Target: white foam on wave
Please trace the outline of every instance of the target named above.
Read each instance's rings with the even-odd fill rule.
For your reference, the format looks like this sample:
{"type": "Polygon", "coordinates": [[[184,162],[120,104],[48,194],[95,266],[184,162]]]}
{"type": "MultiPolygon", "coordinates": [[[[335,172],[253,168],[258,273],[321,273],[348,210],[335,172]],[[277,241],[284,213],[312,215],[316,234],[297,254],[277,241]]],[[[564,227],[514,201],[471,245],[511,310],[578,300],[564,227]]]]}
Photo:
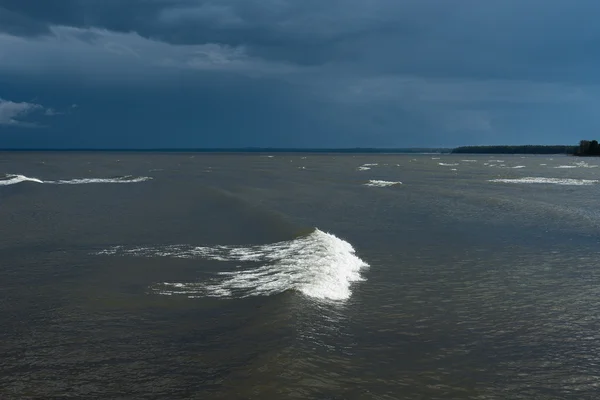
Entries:
{"type": "Polygon", "coordinates": [[[359,172],[360,171],[363,171],[370,170],[372,166],[378,166],[378,163],[366,163],[358,167],[359,172]]]}
{"type": "Polygon", "coordinates": [[[7,174],[4,179],[0,179],[0,186],[6,186],[26,182],[33,182],[41,184],[69,184],[73,185],[78,184],[105,183],[134,183],[147,181],[153,179],[150,177],[138,177],[128,176],[112,178],[85,178],[66,180],[58,180],[54,181],[50,180],[46,181],[17,174],[7,174]]]}
{"type": "Polygon", "coordinates": [[[23,175],[13,174],[6,174],[4,179],[0,179],[0,186],[6,186],[15,184],[23,182],[27,182],[44,183],[44,182],[36,178],[31,178],[23,175]]]}
{"type": "Polygon", "coordinates": [[[463,162],[477,162],[477,160],[473,160],[470,159],[466,160],[460,160],[463,162]]]}
{"type": "Polygon", "coordinates": [[[67,184],[71,185],[82,184],[108,183],[135,183],[147,181],[153,179],[150,177],[141,177],[123,176],[125,177],[109,178],[85,178],[66,180],[48,181],[44,181],[44,183],[59,184],[67,184]]]}
{"type": "Polygon", "coordinates": [[[447,163],[439,162],[438,165],[443,166],[456,166],[460,164],[456,163],[447,163]]]}
{"type": "Polygon", "coordinates": [[[575,179],[561,178],[554,178],[532,177],[524,177],[526,178],[508,179],[495,179],[489,180],[490,182],[507,183],[530,184],[545,184],[568,185],[580,186],[585,185],[590,185],[600,182],[597,180],[575,179]]]}
{"type": "Polygon", "coordinates": [[[583,168],[596,168],[599,166],[597,165],[593,165],[586,163],[588,162],[582,161],[580,162],[574,162],[573,164],[578,167],[583,168]]]}
{"type": "Polygon", "coordinates": [[[396,181],[373,180],[369,180],[369,182],[364,184],[366,185],[364,186],[379,187],[387,187],[395,185],[399,185],[403,183],[402,182],[396,181]]]}
{"type": "Polygon", "coordinates": [[[516,165],[518,166],[509,167],[507,168],[518,169],[526,168],[526,166],[520,165],[516,165]]]}
{"type": "Polygon", "coordinates": [[[216,278],[207,281],[190,283],[166,282],[155,285],[151,288],[154,293],[165,295],[184,295],[190,297],[221,297],[225,298],[274,295],[289,290],[296,290],[312,298],[326,300],[346,300],[351,296],[351,283],[364,280],[360,272],[369,265],[355,255],[355,251],[351,244],[331,234],[316,229],[311,234],[293,240],[258,246],[230,246],[198,247],[181,245],[169,246],[126,248],[119,246],[96,253],[106,255],[130,255],[146,257],[167,257],[193,259],[205,259],[223,261],[235,261],[243,263],[235,271],[218,273],[216,278]]]}
{"type": "Polygon", "coordinates": [[[573,165],[560,165],[553,168],[558,169],[566,169],[577,168],[577,166],[573,165]]]}

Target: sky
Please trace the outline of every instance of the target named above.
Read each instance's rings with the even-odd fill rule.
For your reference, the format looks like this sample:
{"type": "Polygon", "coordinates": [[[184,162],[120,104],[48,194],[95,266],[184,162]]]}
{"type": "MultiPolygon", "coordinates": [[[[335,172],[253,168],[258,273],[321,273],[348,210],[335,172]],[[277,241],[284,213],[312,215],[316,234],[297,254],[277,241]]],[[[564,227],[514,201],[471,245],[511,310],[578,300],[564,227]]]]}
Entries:
{"type": "Polygon", "coordinates": [[[169,148],[260,147],[446,147],[493,144],[575,144],[582,138],[600,138],[600,1],[594,0],[175,0],[0,0],[0,148],[169,148]]]}

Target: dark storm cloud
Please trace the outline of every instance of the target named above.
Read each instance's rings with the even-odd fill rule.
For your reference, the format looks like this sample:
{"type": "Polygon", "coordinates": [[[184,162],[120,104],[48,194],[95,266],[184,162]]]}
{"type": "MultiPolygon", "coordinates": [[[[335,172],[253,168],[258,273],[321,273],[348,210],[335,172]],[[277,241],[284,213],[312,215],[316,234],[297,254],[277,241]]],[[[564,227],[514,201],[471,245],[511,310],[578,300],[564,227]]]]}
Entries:
{"type": "Polygon", "coordinates": [[[538,77],[568,78],[570,63],[581,62],[578,73],[593,73],[588,61],[600,58],[592,49],[597,46],[600,27],[595,21],[600,9],[600,2],[593,0],[581,0],[575,3],[564,0],[505,0],[501,2],[427,0],[220,0],[58,0],[43,2],[36,0],[1,0],[0,4],[6,11],[0,29],[33,34],[48,33],[50,25],[62,25],[84,28],[93,27],[126,33],[135,32],[142,36],[176,44],[195,44],[216,43],[235,47],[244,45],[250,54],[264,58],[310,65],[340,62],[353,63],[355,67],[383,73],[405,73],[443,76],[456,75],[533,78],[538,77]],[[549,62],[554,68],[538,69],[549,62]]]}
{"type": "MultiPolygon", "coordinates": [[[[228,143],[298,145],[306,138],[338,146],[456,145],[466,143],[544,141],[553,138],[565,142],[578,140],[577,129],[600,129],[600,121],[595,110],[600,100],[600,53],[595,50],[600,42],[600,26],[595,20],[600,11],[600,2],[593,0],[506,0],[501,2],[428,0],[129,0],[0,0],[0,75],[12,82],[38,82],[37,90],[26,95],[47,95],[43,104],[59,110],[62,103],[77,102],[83,112],[71,118],[82,123],[115,116],[112,126],[147,126],[147,130],[176,126],[182,134],[180,143],[221,143],[213,135],[226,135],[228,143]],[[70,92],[73,99],[54,99],[50,92],[65,84],[85,90],[85,98],[77,99],[77,89],[70,92]],[[146,111],[114,109],[109,98],[123,99],[146,106],[146,111]],[[172,110],[169,125],[161,121],[161,110],[172,110]],[[174,88],[193,87],[197,91],[182,96],[174,88]],[[244,136],[235,136],[232,131],[244,132],[244,136]],[[154,101],[147,100],[149,90],[154,101]]],[[[28,102],[23,85],[0,86],[0,96],[14,103],[28,102]]],[[[61,123],[65,132],[71,129],[64,118],[61,123]]]]}

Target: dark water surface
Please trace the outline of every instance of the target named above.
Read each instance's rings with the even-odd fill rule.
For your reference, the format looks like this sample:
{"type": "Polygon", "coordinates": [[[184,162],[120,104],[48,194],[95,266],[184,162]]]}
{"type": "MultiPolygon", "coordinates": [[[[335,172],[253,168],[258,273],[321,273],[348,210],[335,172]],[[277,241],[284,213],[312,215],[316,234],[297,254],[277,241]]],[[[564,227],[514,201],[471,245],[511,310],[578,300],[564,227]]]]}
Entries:
{"type": "Polygon", "coordinates": [[[561,156],[383,155],[246,154],[0,153],[0,399],[128,398],[163,399],[597,399],[600,392],[600,299],[599,238],[600,160],[561,156]]]}

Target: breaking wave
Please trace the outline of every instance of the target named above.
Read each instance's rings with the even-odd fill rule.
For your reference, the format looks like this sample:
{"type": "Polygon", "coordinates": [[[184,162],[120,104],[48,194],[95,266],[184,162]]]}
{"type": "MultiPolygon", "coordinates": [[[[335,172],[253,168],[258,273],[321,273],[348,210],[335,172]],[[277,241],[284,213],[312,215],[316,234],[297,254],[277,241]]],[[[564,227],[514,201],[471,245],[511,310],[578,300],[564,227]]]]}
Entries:
{"type": "Polygon", "coordinates": [[[225,298],[274,295],[289,290],[296,290],[311,298],[327,300],[346,300],[351,296],[351,283],[363,280],[360,271],[369,265],[355,255],[355,251],[351,244],[331,234],[316,229],[311,234],[293,240],[258,246],[231,246],[197,247],[186,245],[126,248],[119,246],[96,253],[104,255],[129,255],[145,257],[164,257],[226,261],[237,261],[243,264],[230,272],[221,272],[213,279],[207,281],[184,283],[165,282],[151,287],[152,292],[163,295],[184,295],[190,297],[221,297],[225,298]]]}
{"type": "Polygon", "coordinates": [[[456,166],[460,164],[456,163],[447,163],[439,162],[438,165],[443,166],[456,166]]]}
{"type": "Polygon", "coordinates": [[[23,182],[27,182],[44,183],[44,182],[36,178],[31,178],[23,175],[7,174],[4,178],[0,178],[0,186],[6,186],[15,184],[23,182]]]}
{"type": "Polygon", "coordinates": [[[490,182],[509,183],[532,184],[536,183],[541,184],[571,185],[579,186],[586,185],[590,185],[600,182],[597,180],[575,179],[561,178],[553,178],[531,177],[524,177],[526,178],[510,179],[495,179],[489,180],[490,182]]]}
{"type": "Polygon", "coordinates": [[[396,181],[373,180],[369,180],[369,182],[364,184],[367,186],[376,187],[385,187],[402,184],[402,182],[396,181]]]}
{"type": "Polygon", "coordinates": [[[367,163],[358,167],[358,168],[359,171],[363,171],[370,170],[372,166],[376,166],[379,164],[377,163],[367,163]]]}
{"type": "Polygon", "coordinates": [[[46,181],[21,175],[11,174],[7,174],[4,178],[0,178],[0,186],[6,186],[24,182],[33,182],[41,184],[68,184],[72,185],[83,184],[106,183],[135,183],[147,181],[153,179],[150,177],[140,177],[126,176],[110,178],[85,178],[65,180],[50,180],[46,181]]]}
{"type": "Polygon", "coordinates": [[[147,181],[153,179],[150,177],[143,177],[123,176],[125,177],[107,178],[87,178],[66,180],[50,181],[46,181],[43,183],[60,184],[69,184],[73,185],[80,184],[106,183],[135,183],[147,181]]]}

